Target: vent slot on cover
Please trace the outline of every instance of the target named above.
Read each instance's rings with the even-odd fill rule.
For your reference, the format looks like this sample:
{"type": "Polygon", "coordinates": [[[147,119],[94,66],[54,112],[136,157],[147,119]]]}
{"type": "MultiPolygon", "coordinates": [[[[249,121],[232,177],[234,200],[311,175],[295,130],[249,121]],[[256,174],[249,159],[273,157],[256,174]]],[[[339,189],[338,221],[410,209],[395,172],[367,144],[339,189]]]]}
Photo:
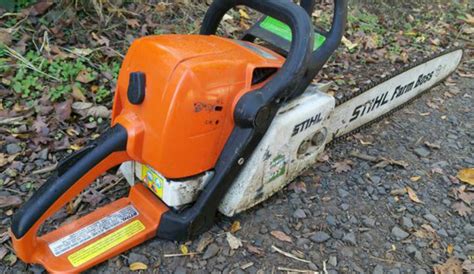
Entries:
{"type": "Polygon", "coordinates": [[[252,85],[256,85],[262,83],[278,71],[278,68],[256,68],[253,72],[252,81],[252,85]]]}

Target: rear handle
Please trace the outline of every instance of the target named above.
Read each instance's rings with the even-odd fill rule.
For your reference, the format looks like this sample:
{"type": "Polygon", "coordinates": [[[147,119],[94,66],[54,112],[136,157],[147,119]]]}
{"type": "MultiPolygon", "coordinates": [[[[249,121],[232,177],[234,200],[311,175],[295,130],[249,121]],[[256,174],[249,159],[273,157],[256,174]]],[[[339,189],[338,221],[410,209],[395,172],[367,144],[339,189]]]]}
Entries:
{"type": "Polygon", "coordinates": [[[127,138],[127,132],[125,128],[118,124],[108,130],[93,144],[74,156],[69,158],[65,163],[61,164],[57,174],[52,177],[38,189],[38,191],[13,215],[11,230],[16,239],[20,239],[33,230],[38,228],[40,223],[78,194],[101,174],[125,161],[129,158],[126,152],[127,138]]]}

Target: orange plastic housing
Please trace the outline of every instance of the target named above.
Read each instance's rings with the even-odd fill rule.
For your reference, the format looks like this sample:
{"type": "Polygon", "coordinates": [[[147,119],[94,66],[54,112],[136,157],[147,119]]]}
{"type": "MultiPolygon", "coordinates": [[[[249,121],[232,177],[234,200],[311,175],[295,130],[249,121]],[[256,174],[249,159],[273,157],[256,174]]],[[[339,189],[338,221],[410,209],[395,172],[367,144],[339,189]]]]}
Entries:
{"type": "Polygon", "coordinates": [[[284,58],[264,48],[248,43],[212,36],[186,35],[163,35],[146,37],[136,40],[131,47],[123,63],[119,76],[114,102],[112,118],[114,124],[118,122],[126,128],[129,135],[127,151],[133,159],[152,167],[166,177],[173,179],[183,178],[196,175],[213,168],[224,145],[234,126],[233,118],[234,106],[240,97],[247,92],[259,87],[264,83],[252,87],[252,76],[255,68],[278,68],[282,66],[284,58]],[[144,101],[138,105],[131,104],[128,100],[127,93],[129,81],[129,75],[133,72],[143,72],[146,76],[146,91],[144,101]]]}

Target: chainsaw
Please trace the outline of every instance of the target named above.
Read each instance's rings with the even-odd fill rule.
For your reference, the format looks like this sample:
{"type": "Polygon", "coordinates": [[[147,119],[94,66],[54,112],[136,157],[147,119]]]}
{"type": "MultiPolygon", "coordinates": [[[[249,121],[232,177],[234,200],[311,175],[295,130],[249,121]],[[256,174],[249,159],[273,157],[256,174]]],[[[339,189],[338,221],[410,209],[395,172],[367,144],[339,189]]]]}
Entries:
{"type": "Polygon", "coordinates": [[[440,82],[454,72],[461,61],[463,53],[461,49],[450,50],[416,64],[343,100],[337,100],[325,92],[323,86],[311,83],[341,42],[347,19],[347,0],[335,0],[332,24],[329,31],[315,31],[310,17],[315,7],[315,0],[302,0],[299,5],[287,0],[214,0],[205,16],[199,35],[165,35],[142,37],[132,44],[122,64],[114,99],[111,127],[89,145],[60,162],[56,172],[13,216],[10,233],[16,254],[25,262],[43,265],[49,272],[80,272],[121,253],[153,237],[177,241],[193,238],[212,227],[217,212],[230,217],[263,201],[281,189],[315,163],[328,144],[391,113],[440,82]],[[45,221],[83,191],[103,173],[118,166],[131,186],[128,195],[43,235],[39,235],[39,229],[45,221]],[[262,18],[246,31],[240,39],[228,39],[215,35],[224,14],[237,5],[244,5],[263,14],[262,18]]]}

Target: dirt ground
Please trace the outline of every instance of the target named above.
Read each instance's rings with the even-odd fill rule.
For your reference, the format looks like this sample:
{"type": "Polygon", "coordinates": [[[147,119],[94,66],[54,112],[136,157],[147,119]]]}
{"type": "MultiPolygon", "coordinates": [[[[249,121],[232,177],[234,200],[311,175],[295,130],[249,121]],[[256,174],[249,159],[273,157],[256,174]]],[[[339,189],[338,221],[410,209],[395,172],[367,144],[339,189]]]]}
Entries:
{"type": "MultiPolygon", "coordinates": [[[[432,273],[436,267],[440,273],[474,273],[474,242],[473,187],[456,178],[460,170],[474,167],[473,139],[474,67],[474,25],[472,4],[456,1],[436,3],[418,1],[398,5],[390,1],[381,1],[378,5],[353,1],[351,5],[346,40],[318,76],[316,81],[333,83],[329,92],[340,100],[365,85],[421,58],[454,47],[463,47],[465,51],[463,62],[457,71],[444,82],[390,117],[330,146],[319,162],[267,201],[231,219],[219,215],[214,227],[196,240],[180,243],[153,239],[88,271],[92,273],[131,273],[130,265],[138,262],[147,266],[145,273],[432,273]],[[229,231],[243,243],[241,247],[232,250],[226,238],[229,231]]],[[[2,79],[0,86],[0,269],[1,273],[44,272],[43,267],[24,264],[14,255],[7,231],[13,214],[50,176],[58,161],[100,135],[108,125],[116,76],[123,56],[133,39],[144,35],[174,33],[197,33],[207,3],[181,0],[106,4],[77,6],[73,0],[21,7],[0,16],[0,72],[2,79]]],[[[121,174],[109,173],[48,221],[47,231],[126,194],[128,187],[121,174]]],[[[242,8],[232,11],[220,30],[221,34],[235,37],[257,17],[251,11],[242,8]]],[[[313,17],[324,26],[328,25],[331,5],[321,0],[322,13],[316,12],[313,17]]]]}

